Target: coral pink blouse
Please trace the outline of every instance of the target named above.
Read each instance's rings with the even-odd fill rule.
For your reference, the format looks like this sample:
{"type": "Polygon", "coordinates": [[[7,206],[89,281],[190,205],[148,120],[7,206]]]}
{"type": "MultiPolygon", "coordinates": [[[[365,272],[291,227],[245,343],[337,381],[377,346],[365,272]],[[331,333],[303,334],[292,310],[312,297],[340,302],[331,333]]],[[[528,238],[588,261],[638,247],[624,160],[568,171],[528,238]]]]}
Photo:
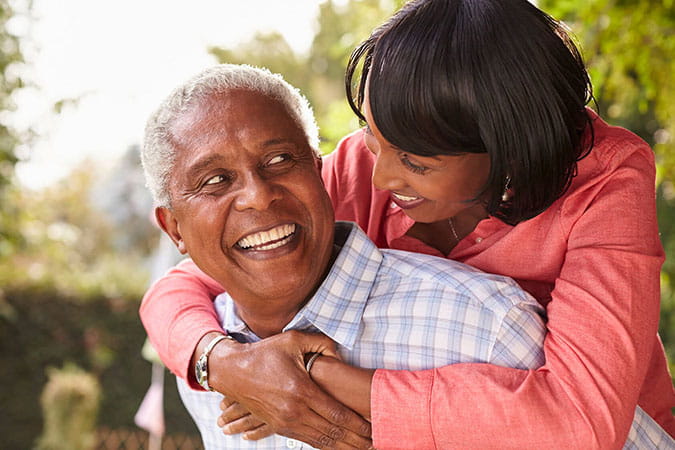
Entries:
{"type": "MultiPolygon", "coordinates": [[[[606,125],[593,112],[596,142],[590,154],[578,163],[578,173],[567,193],[541,214],[514,227],[493,218],[485,219],[446,256],[405,234],[414,222],[392,203],[387,192],[375,189],[370,181],[374,158],[364,145],[360,130],[346,137],[324,161],[323,177],[338,219],[357,222],[379,247],[399,249],[452,258],[488,272],[510,276],[547,308],[546,365],[536,370],[527,371],[482,364],[457,364],[425,371],[376,370],[372,385],[371,402],[374,447],[397,448],[404,442],[406,448],[621,448],[625,442],[637,403],[674,437],[675,421],[671,409],[675,404],[675,393],[657,330],[660,301],[660,269],[664,256],[658,234],[655,206],[655,170],[653,153],[646,143],[626,130],[606,125]]],[[[209,297],[225,290],[188,260],[170,271],[168,276],[155,283],[143,299],[140,314],[151,341],[171,371],[187,379],[192,353],[202,335],[220,329],[209,297]]]]}

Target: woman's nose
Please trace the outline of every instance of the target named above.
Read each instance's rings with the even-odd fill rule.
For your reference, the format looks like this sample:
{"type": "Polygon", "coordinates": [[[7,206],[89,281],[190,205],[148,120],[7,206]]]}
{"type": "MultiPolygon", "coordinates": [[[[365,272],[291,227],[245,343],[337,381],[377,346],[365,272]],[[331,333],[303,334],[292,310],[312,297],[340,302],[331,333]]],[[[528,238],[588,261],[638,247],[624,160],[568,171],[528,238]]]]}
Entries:
{"type": "Polygon", "coordinates": [[[375,163],[373,167],[372,179],[373,185],[379,189],[392,191],[402,189],[405,185],[405,181],[401,175],[400,170],[402,169],[396,159],[396,155],[386,150],[384,151],[380,151],[375,154],[375,163]]]}

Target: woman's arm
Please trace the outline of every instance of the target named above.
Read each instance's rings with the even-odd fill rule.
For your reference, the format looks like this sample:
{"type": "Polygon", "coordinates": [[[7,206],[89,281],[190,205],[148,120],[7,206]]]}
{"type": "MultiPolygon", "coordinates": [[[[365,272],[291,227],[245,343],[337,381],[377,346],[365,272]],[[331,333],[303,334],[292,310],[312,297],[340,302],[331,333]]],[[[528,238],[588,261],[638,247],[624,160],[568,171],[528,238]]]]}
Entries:
{"type": "Polygon", "coordinates": [[[213,305],[213,298],[224,291],[223,287],[205,274],[190,260],[184,260],[153,284],[144,297],[140,309],[140,316],[150,341],[164,363],[173,373],[189,382],[192,389],[200,389],[194,378],[191,361],[196,348],[201,339],[208,333],[217,331],[222,333],[213,305]]]}
{"type": "MultiPolygon", "coordinates": [[[[530,371],[515,370],[486,364],[459,364],[421,372],[378,370],[373,378],[371,401],[374,445],[383,448],[391,447],[411,436],[423,437],[420,447],[450,448],[455,446],[473,448],[494,448],[496,436],[500,447],[515,448],[621,448],[625,441],[656,344],[659,306],[659,271],[663,258],[655,222],[653,163],[647,150],[635,152],[607,179],[584,194],[586,200],[563,205],[561,227],[567,227],[568,249],[548,307],[548,333],[544,345],[546,364],[539,369],[530,371]],[[584,211],[573,215],[570,208],[584,211]]],[[[672,388],[662,390],[665,403],[672,401],[672,388]]],[[[527,260],[535,265],[536,255],[527,255],[527,260]]],[[[653,383],[662,382],[665,372],[653,383]]]]}
{"type": "Polygon", "coordinates": [[[323,355],[315,359],[310,372],[311,377],[319,386],[336,399],[356,412],[366,419],[370,419],[370,396],[372,380],[375,370],[359,368],[345,363],[335,358],[323,355]]]}

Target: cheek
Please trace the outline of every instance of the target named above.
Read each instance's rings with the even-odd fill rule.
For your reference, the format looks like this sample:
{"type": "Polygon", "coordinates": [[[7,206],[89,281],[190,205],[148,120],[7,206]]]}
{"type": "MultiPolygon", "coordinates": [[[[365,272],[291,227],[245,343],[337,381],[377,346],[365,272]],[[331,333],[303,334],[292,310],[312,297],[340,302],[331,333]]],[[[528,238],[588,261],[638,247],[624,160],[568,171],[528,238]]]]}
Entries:
{"type": "Polygon", "coordinates": [[[224,219],[215,205],[211,205],[208,207],[194,208],[189,211],[189,214],[184,222],[183,229],[183,234],[188,242],[193,248],[206,246],[210,245],[221,240],[223,232],[226,226],[225,217],[224,219]]]}
{"type": "Polygon", "coordinates": [[[363,140],[364,144],[369,151],[373,154],[375,155],[377,154],[376,150],[378,147],[377,141],[376,141],[375,137],[369,134],[364,132],[363,136],[363,140]]]}

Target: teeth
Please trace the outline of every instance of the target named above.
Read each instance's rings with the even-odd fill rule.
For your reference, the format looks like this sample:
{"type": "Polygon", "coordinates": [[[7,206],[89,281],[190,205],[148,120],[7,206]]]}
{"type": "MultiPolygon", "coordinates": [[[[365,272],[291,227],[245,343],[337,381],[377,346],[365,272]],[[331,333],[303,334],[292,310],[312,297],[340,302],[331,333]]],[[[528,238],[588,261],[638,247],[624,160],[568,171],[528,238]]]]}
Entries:
{"type": "Polygon", "coordinates": [[[291,238],[294,233],[296,228],[296,224],[287,224],[272,229],[252,234],[243,238],[236,243],[245,250],[256,246],[256,250],[270,250],[284,245],[290,242],[291,238]]]}
{"type": "Polygon", "coordinates": [[[412,197],[399,194],[392,192],[393,196],[402,201],[412,201],[417,199],[420,197],[412,197]]]}

